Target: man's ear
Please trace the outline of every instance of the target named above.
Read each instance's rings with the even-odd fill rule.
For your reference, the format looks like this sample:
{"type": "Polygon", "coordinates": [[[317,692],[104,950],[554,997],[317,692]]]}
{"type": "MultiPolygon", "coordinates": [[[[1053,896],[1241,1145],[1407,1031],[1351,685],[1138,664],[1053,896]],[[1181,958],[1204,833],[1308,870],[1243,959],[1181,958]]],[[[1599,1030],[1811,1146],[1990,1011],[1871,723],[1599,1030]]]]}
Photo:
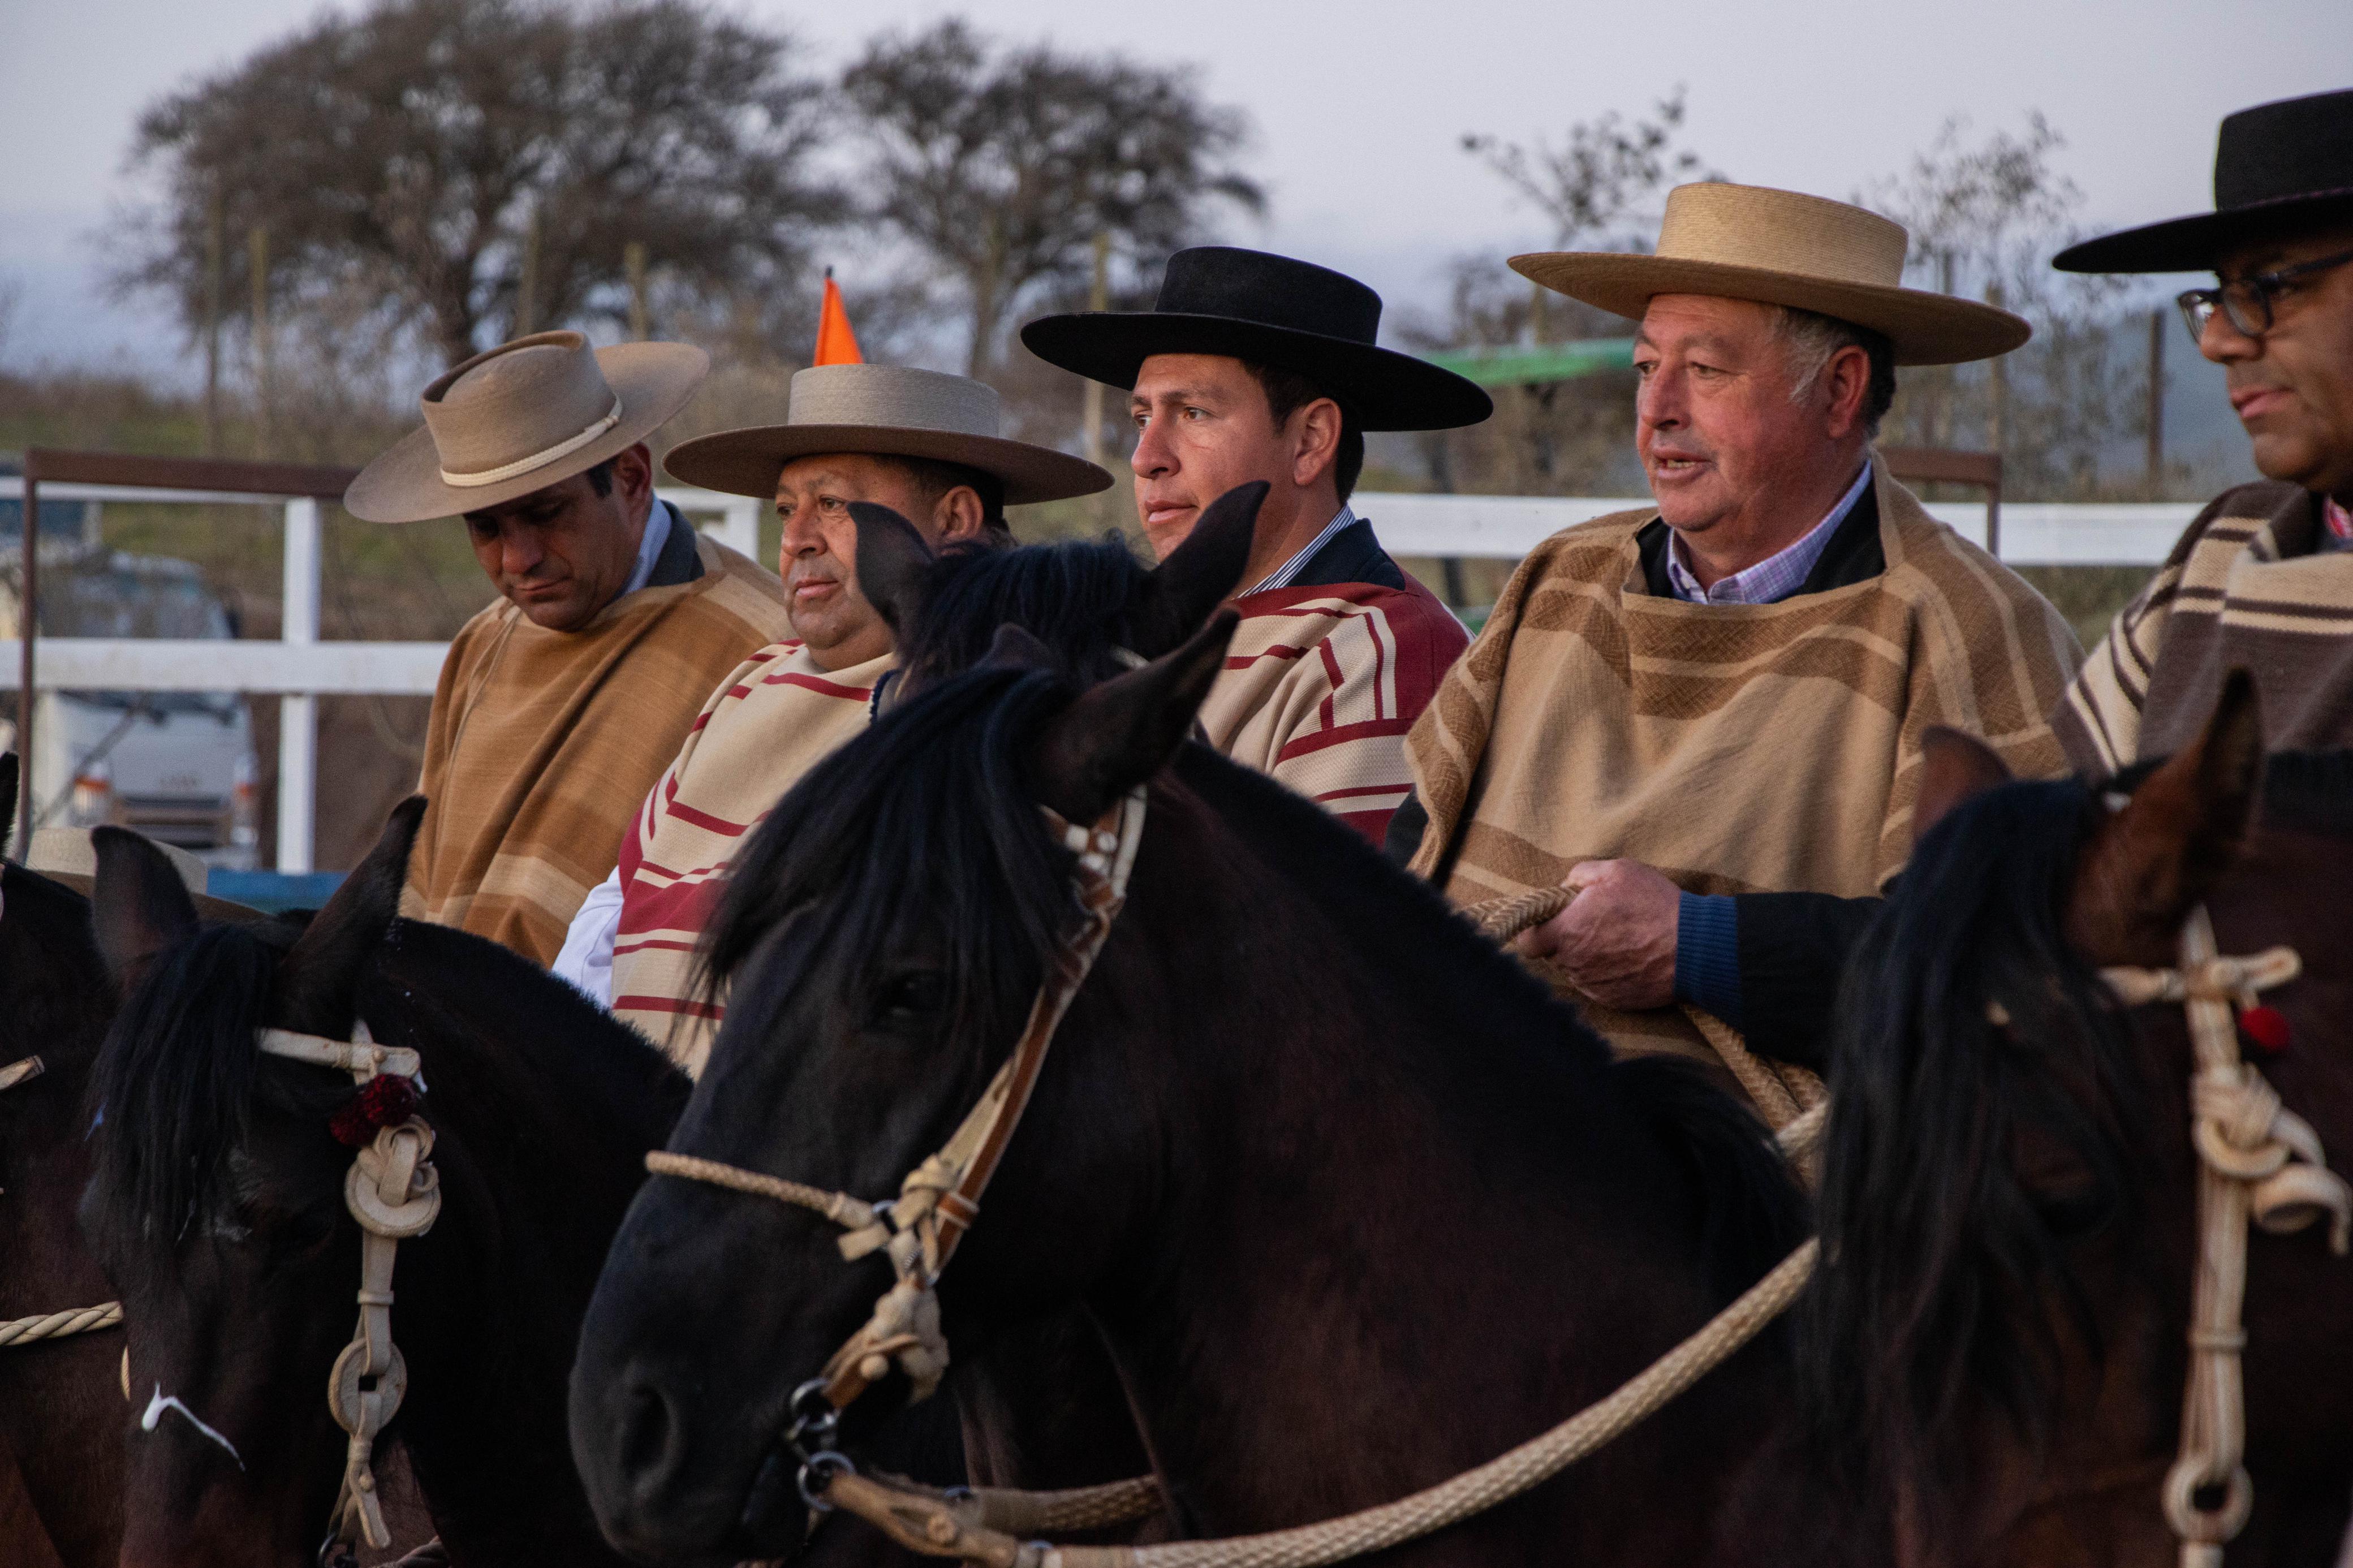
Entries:
{"type": "Polygon", "coordinates": [[[1141,577],[1130,598],[1129,623],[1134,651],[1150,659],[1177,647],[1201,627],[1217,606],[1238,590],[1252,548],[1257,517],[1271,487],[1265,481],[1251,481],[1226,492],[1206,509],[1189,534],[1157,568],[1141,577]]]}
{"type": "Polygon", "coordinates": [[[2013,773],[2000,755],[1980,739],[1957,729],[1940,725],[1928,728],[1922,736],[1921,779],[1913,811],[1913,841],[1915,846],[1951,811],[1972,798],[2013,779],[2013,773]]]}
{"type": "Polygon", "coordinates": [[[1092,822],[1124,794],[1160,772],[1191,731],[1198,711],[1224,662],[1226,648],[1240,616],[1226,608],[1174,651],[1086,690],[1042,729],[1029,755],[1029,783],[1036,798],[1073,822],[1092,822]]]}
{"type": "Polygon", "coordinates": [[[412,795],[394,807],[376,846],[336,890],[279,964],[276,979],[277,1018],[288,1028],[334,1037],[348,1035],[354,1015],[359,977],[371,954],[382,945],[396,915],[411,851],[427,804],[425,795],[412,795]]]}
{"type": "Polygon", "coordinates": [[[613,458],[616,489],[625,497],[633,500],[641,494],[649,494],[654,485],[654,466],[649,445],[640,441],[615,455],[613,458]]]}
{"type": "Polygon", "coordinates": [[[901,513],[874,502],[852,501],[848,504],[858,531],[855,564],[860,592],[898,636],[903,637],[921,608],[923,584],[935,554],[919,531],[901,513]]]}
{"type": "Polygon", "coordinates": [[[2217,708],[2199,737],[2148,775],[2123,808],[2102,824],[2080,858],[2066,908],[2066,935],[2078,952],[2096,963],[2160,964],[2170,962],[2183,919],[2215,888],[2238,856],[2259,798],[2263,763],[2260,706],[2253,680],[2242,668],[2227,676],[2217,708]]]}
{"type": "Polygon", "coordinates": [[[96,865],[91,904],[93,927],[99,947],[119,987],[126,992],[142,977],[158,953],[197,931],[199,921],[194,902],[170,858],[142,836],[123,828],[102,825],[91,831],[96,865]]]}

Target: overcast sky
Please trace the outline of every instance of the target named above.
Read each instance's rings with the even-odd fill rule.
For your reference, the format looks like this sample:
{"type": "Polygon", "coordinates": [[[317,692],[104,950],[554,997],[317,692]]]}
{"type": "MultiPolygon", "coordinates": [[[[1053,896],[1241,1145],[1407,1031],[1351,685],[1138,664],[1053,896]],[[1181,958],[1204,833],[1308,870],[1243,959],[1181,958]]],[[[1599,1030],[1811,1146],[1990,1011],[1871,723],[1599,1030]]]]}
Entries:
{"type": "MultiPolygon", "coordinates": [[[[2089,196],[2088,220],[2105,226],[2208,206],[2215,123],[2231,109],[2353,83],[2353,11],[2345,0],[1815,0],[1801,5],[1696,0],[1565,5],[1555,0],[1195,0],[1184,6],[1106,6],[1098,0],[992,0],[963,6],[900,0],[825,5],[733,0],[725,8],[790,28],[834,68],[871,33],[961,13],[997,35],[1198,66],[1213,98],[1246,109],[1256,129],[1246,164],[1271,190],[1266,221],[1237,220],[1227,236],[1355,271],[1398,304],[1435,301],[1451,256],[1539,243],[1543,226],[1458,147],[1465,131],[1531,138],[1612,109],[1636,113],[1680,82],[1689,86],[1688,142],[1731,178],[1841,196],[1903,166],[1951,114],[1967,114],[1978,132],[2016,128],[2041,108],[2068,141],[2059,161],[2089,196]]],[[[121,167],[137,110],[158,94],[227,66],[322,11],[315,0],[0,0],[0,94],[8,131],[0,173],[0,279],[13,279],[20,301],[3,353],[12,362],[185,363],[167,321],[105,300],[93,283],[102,259],[90,236],[111,206],[135,196],[121,167]]]]}

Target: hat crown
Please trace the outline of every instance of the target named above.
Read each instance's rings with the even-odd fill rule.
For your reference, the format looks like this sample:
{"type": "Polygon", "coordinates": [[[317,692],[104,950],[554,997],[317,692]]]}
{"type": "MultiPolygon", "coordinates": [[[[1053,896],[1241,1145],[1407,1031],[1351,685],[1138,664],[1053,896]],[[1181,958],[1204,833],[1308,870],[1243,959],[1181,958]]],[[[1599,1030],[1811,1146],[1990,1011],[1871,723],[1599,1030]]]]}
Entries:
{"type": "Polygon", "coordinates": [[[550,331],[523,337],[478,355],[448,371],[427,388],[419,401],[444,476],[455,484],[470,477],[529,471],[537,458],[551,464],[614,422],[621,405],[586,337],[577,331],[550,331]]]}
{"type": "Polygon", "coordinates": [[[1901,287],[1908,237],[1904,226],[1866,209],[1825,198],[1770,188],[1711,182],[1683,184],[1670,192],[1655,255],[1662,258],[1706,262],[1876,287],[1901,287]]]}
{"type": "Polygon", "coordinates": [[[997,393],[985,383],[965,376],[908,367],[861,363],[808,367],[794,374],[788,390],[786,426],[873,426],[920,430],[999,439],[1002,406],[997,393]]]}
{"type": "Polygon", "coordinates": [[[1238,247],[1211,246],[1189,247],[1170,256],[1155,307],[1158,312],[1228,318],[1372,345],[1377,340],[1383,302],[1375,289],[1343,273],[1294,258],[1238,247]]]}
{"type": "Polygon", "coordinates": [[[2264,104],[2234,112],[2221,121],[2213,181],[2217,210],[2257,205],[2316,193],[2353,189],[2353,89],[2264,104]]]}

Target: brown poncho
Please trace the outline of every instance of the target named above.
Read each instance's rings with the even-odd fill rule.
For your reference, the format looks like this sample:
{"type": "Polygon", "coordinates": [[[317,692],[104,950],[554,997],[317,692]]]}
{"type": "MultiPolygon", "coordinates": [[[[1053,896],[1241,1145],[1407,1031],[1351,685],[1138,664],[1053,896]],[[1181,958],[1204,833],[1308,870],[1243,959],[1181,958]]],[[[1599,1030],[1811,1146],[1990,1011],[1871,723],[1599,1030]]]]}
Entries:
{"type": "Polygon", "coordinates": [[[2244,667],[2256,680],[2267,747],[2274,751],[2353,748],[2353,552],[2315,552],[2325,542],[2319,497],[2290,483],[2257,483],[2229,490],[2200,512],[2146,589],[2117,618],[2071,688],[2054,725],[2073,763],[2086,774],[2106,775],[2137,761],[2169,755],[2196,736],[2212,711],[2228,670],[2244,667]]]}
{"type": "MultiPolygon", "coordinates": [[[[1659,515],[1651,508],[1606,516],[1553,535],[1520,564],[1486,625],[1408,738],[1408,755],[1430,822],[1411,865],[1460,904],[1557,884],[1577,861],[1622,857],[1643,860],[1694,893],[1809,890],[1854,898],[1877,893],[1906,859],[1922,731],[1939,723],[1981,734],[2023,775],[2055,774],[2063,758],[2046,721],[2081,654],[2065,622],[2021,579],[1935,519],[1873,463],[1883,572],[1862,581],[1762,605],[1694,605],[1649,593],[1634,536],[1659,515]]],[[[1622,1014],[1588,1006],[1591,1020],[1623,1048],[1684,1050],[1697,1038],[1679,1012],[1622,1014]]]]}
{"type": "Polygon", "coordinates": [[[576,633],[540,629],[504,599],[474,616],[453,641],[434,699],[420,785],[430,800],[411,861],[403,912],[494,939],[544,965],[560,951],[569,922],[590,889],[613,870],[624,830],[716,685],[755,650],[785,635],[786,625],[781,581],[740,554],[705,537],[696,542],[703,574],[691,582],[628,593],[576,633]]]}

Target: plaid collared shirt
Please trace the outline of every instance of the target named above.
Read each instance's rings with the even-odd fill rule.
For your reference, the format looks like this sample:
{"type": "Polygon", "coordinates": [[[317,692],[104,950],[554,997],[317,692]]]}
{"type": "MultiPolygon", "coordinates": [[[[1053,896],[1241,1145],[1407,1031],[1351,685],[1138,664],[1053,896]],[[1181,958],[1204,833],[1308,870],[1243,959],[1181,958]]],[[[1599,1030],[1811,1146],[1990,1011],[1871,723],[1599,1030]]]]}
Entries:
{"type": "Polygon", "coordinates": [[[1793,544],[1745,570],[1703,588],[1685,564],[1683,542],[1679,533],[1672,536],[1667,558],[1667,573],[1676,598],[1688,602],[1718,605],[1767,605],[1785,598],[1799,591],[1836,531],[1872,481],[1872,467],[1867,461],[1859,476],[1827,516],[1793,544]]]}

